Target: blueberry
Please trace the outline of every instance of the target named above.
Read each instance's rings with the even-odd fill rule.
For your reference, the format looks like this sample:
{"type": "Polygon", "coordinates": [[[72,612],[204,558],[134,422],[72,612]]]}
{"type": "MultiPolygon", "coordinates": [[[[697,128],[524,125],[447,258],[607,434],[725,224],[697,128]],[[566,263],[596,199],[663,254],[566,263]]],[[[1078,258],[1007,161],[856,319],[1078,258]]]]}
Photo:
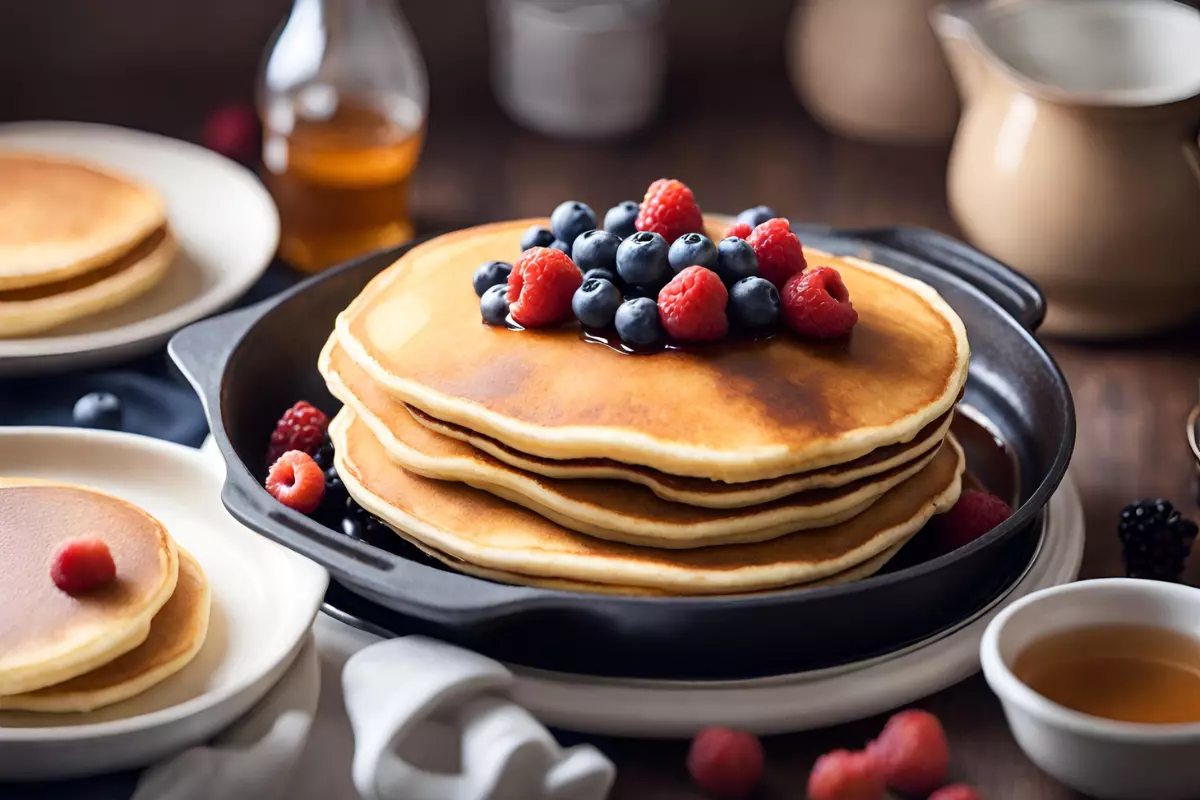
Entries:
{"type": "Polygon", "coordinates": [[[585,327],[602,328],[610,326],[613,322],[617,309],[622,303],[622,294],[613,283],[607,280],[593,278],[585,281],[575,293],[572,299],[572,309],[576,317],[585,327]]]}
{"type": "Polygon", "coordinates": [[[720,242],[717,246],[718,253],[716,271],[727,287],[741,280],[758,274],[758,265],[757,258],[750,244],[745,240],[735,237],[728,237],[720,242]]]}
{"type": "Polygon", "coordinates": [[[623,295],[626,300],[641,298],[647,298],[655,302],[661,287],[653,287],[633,285],[626,285],[618,288],[623,288],[623,295]]]}
{"type": "Polygon", "coordinates": [[[328,469],[333,466],[334,450],[332,444],[326,441],[318,450],[314,457],[315,463],[324,470],[328,469]]]}
{"type": "Polygon", "coordinates": [[[480,309],[483,319],[489,324],[502,326],[506,324],[509,311],[509,304],[507,300],[507,285],[499,284],[486,289],[480,301],[480,309]]]}
{"type": "Polygon", "coordinates": [[[583,274],[583,280],[586,281],[592,278],[607,280],[615,286],[617,286],[619,282],[614,268],[604,269],[588,269],[583,274]]]}
{"type": "Polygon", "coordinates": [[[769,207],[764,205],[760,205],[752,208],[745,209],[737,215],[736,222],[749,224],[752,228],[770,219],[778,217],[777,213],[769,207]]]}
{"type": "Polygon", "coordinates": [[[664,285],[671,276],[668,254],[669,248],[667,241],[660,234],[649,232],[638,232],[623,241],[617,250],[616,265],[619,276],[625,281],[630,284],[652,287],[664,285]]]}
{"type": "Polygon", "coordinates": [[[636,233],[635,223],[639,210],[639,205],[636,201],[628,200],[620,203],[607,211],[604,218],[604,230],[614,234],[622,238],[626,238],[636,233]]]}
{"type": "Polygon", "coordinates": [[[620,237],[608,232],[596,230],[589,230],[577,237],[571,247],[571,255],[579,269],[585,272],[594,269],[615,270],[616,252],[621,243],[620,237]]]}
{"type": "Polygon", "coordinates": [[[664,335],[656,303],[650,298],[636,298],[623,302],[615,313],[615,326],[618,334],[623,341],[634,346],[650,346],[661,340],[664,335]]]}
{"type": "Polygon", "coordinates": [[[757,277],[748,277],[735,282],[729,291],[728,312],[730,320],[744,331],[756,334],[768,333],[773,331],[778,322],[781,302],[779,292],[770,281],[757,277]]]}
{"type": "Polygon", "coordinates": [[[363,540],[366,526],[364,521],[360,518],[353,516],[345,516],[341,522],[341,530],[347,536],[354,539],[363,540]]]}
{"type": "Polygon", "coordinates": [[[473,286],[477,296],[482,296],[486,290],[493,286],[507,283],[508,277],[512,269],[512,265],[506,262],[498,261],[489,261],[480,266],[473,275],[473,286]]]}
{"type": "Polygon", "coordinates": [[[670,267],[676,274],[689,266],[698,265],[715,271],[717,266],[717,248],[710,239],[700,233],[688,233],[678,238],[670,246],[668,256],[670,267]]]}
{"type": "Polygon", "coordinates": [[[556,207],[550,218],[550,228],[556,238],[571,244],[582,233],[596,228],[596,216],[592,209],[587,205],[577,201],[567,201],[556,207]]]}
{"type": "Polygon", "coordinates": [[[555,239],[549,246],[550,248],[559,250],[565,253],[569,256],[571,255],[571,246],[569,243],[559,239],[555,239]]]}
{"type": "Polygon", "coordinates": [[[73,410],[73,420],[76,425],[82,427],[109,430],[121,430],[123,426],[123,410],[120,400],[113,394],[106,392],[94,392],[83,396],[75,404],[73,410]]]}
{"type": "Polygon", "coordinates": [[[521,250],[524,251],[534,247],[549,247],[555,238],[552,232],[547,227],[535,225],[526,230],[521,239],[521,250]]]}

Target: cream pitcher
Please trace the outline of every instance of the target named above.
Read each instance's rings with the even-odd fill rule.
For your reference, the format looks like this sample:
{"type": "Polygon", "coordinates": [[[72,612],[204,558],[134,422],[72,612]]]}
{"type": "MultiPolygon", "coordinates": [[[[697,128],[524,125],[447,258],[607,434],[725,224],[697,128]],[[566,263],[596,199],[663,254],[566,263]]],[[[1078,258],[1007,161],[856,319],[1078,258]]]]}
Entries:
{"type": "Polygon", "coordinates": [[[932,20],[960,90],[964,106],[950,160],[947,188],[951,210],[968,238],[978,247],[1038,281],[1050,303],[1044,331],[1073,337],[1119,338],[1171,327],[1200,311],[1200,153],[1196,142],[1200,123],[1200,12],[1170,0],[1004,0],[991,3],[948,2],[933,11],[932,20]]]}

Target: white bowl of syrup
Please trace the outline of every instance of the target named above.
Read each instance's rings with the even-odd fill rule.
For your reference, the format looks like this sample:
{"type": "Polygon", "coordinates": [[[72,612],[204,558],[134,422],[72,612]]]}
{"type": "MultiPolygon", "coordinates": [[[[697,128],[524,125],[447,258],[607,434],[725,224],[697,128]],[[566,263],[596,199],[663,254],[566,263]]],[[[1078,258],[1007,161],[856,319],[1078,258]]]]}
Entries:
{"type": "Polygon", "coordinates": [[[1131,579],[1103,579],[1075,583],[1036,592],[1011,605],[991,622],[981,642],[981,660],[985,678],[1002,703],[1011,731],[1026,755],[1046,772],[1083,793],[1104,800],[1185,800],[1200,797],[1200,590],[1177,584],[1131,579]]]}

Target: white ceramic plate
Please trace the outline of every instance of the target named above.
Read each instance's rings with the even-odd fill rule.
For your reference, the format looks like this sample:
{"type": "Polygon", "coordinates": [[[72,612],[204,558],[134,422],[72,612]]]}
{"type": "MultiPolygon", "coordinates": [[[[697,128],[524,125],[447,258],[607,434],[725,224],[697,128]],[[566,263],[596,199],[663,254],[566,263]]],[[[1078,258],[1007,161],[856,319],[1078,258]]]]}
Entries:
{"type": "Polygon", "coordinates": [[[213,605],[209,635],[194,663],[137,698],[86,714],[42,715],[0,711],[0,780],[59,778],[145,765],[211,737],[253,706],[284,673],[309,630],[323,598],[329,577],[322,567],[246,529],[231,518],[219,502],[223,469],[198,450],[129,434],[54,428],[0,428],[0,475],[56,479],[96,487],[136,503],[160,519],[177,541],[202,563],[212,586],[213,605]]]}
{"type": "Polygon", "coordinates": [[[153,134],[102,125],[64,122],[29,122],[0,125],[0,149],[17,149],[55,153],[84,158],[128,174],[156,188],[167,201],[169,221],[180,243],[180,254],[161,284],[125,305],[33,337],[0,340],[0,376],[53,372],[93,367],[135,357],[161,347],[173,332],[229,305],[250,288],[270,263],[279,242],[279,217],[270,195],[250,171],[205,148],[153,134]]]}

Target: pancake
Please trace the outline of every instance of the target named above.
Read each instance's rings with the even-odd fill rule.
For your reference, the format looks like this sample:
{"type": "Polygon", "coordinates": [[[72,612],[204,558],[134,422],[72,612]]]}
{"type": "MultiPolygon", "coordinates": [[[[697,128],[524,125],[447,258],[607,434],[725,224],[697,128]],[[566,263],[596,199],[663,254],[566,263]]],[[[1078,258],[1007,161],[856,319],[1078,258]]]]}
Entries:
{"type": "Polygon", "coordinates": [[[462,482],[527,508],[565,527],[607,540],[666,548],[684,548],[765,540],[801,530],[831,525],[862,512],[871,503],[925,466],[932,457],[932,452],[889,471],[834,489],[812,490],[758,506],[732,509],[708,509],[665,501],[643,486],[623,481],[553,479],[518,470],[459,440],[442,436],[419,424],[402,404],[381,389],[334,346],[325,350],[319,363],[329,389],[368,427],[397,465],[427,478],[462,482]]]}
{"type": "Polygon", "coordinates": [[[165,204],[156,192],[106,168],[54,155],[10,152],[0,154],[0,291],[60,281],[112,263],[164,225],[166,218],[165,204]]]}
{"type": "Polygon", "coordinates": [[[61,281],[16,289],[0,290],[0,338],[25,336],[49,330],[71,321],[119,306],[150,289],[160,281],[170,266],[178,250],[176,239],[167,227],[157,230],[127,253],[108,265],[61,281]]]}
{"type": "MultiPolygon", "coordinates": [[[[522,230],[539,220],[523,220],[476,227],[441,236],[412,249],[374,279],[338,318],[335,335],[347,354],[393,396],[438,419],[468,428],[523,453],[550,459],[605,458],[669,473],[736,483],[776,478],[855,460],[880,447],[912,441],[925,426],[950,411],[966,379],[969,351],[963,322],[931,287],[881,266],[807,250],[808,263],[839,268],[860,317],[849,337],[830,341],[807,341],[786,332],[765,341],[730,341],[633,357],[581,338],[577,326],[519,332],[482,323],[470,278],[480,262],[495,259],[516,261],[522,230]]],[[[716,236],[725,226],[709,223],[716,236]]]]}
{"type": "Polygon", "coordinates": [[[186,551],[179,549],[179,576],[176,588],[170,599],[153,618],[148,636],[142,644],[114,660],[92,671],[62,683],[29,693],[0,697],[0,709],[64,713],[90,711],[134,697],[176,673],[192,661],[203,645],[208,629],[210,605],[210,589],[202,568],[186,551]]]}
{"type": "Polygon", "coordinates": [[[428,479],[396,466],[365,424],[355,419],[353,412],[344,407],[330,426],[336,468],[350,494],[363,507],[395,529],[433,549],[482,568],[534,577],[609,585],[645,587],[679,595],[708,595],[759,591],[819,580],[852,568],[906,540],[934,514],[949,508],[958,499],[965,460],[957,443],[949,436],[928,466],[855,517],[834,526],[792,534],[766,542],[680,550],[639,547],[597,539],[559,526],[539,515],[466,485],[428,479]]]}
{"type": "Polygon", "coordinates": [[[58,684],[90,671],[139,646],[148,636],[152,619],[174,593],[178,575],[177,549],[163,526],[145,511],[116,497],[83,487],[19,478],[0,478],[0,637],[0,695],[19,694],[58,684]],[[52,554],[66,541],[82,537],[97,537],[107,542],[117,566],[117,581],[94,594],[74,598],[57,588],[50,577],[52,554]]]}

